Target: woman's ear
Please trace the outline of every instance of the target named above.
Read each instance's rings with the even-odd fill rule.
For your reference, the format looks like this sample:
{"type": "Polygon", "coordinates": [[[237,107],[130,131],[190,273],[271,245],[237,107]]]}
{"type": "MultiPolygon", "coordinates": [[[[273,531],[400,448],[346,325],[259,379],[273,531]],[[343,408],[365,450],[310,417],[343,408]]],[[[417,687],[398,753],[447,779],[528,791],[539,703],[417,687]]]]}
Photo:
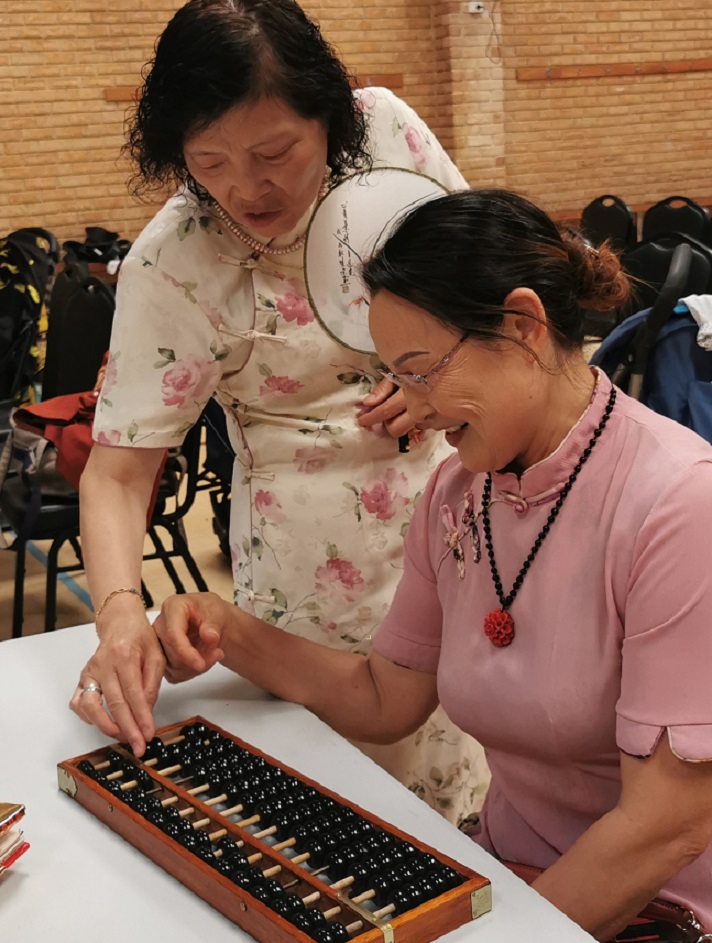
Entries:
{"type": "Polygon", "coordinates": [[[548,323],[545,309],[537,293],[530,288],[518,287],[510,292],[505,299],[503,306],[508,314],[508,328],[514,339],[530,350],[534,360],[538,360],[543,347],[548,338],[548,323]]]}

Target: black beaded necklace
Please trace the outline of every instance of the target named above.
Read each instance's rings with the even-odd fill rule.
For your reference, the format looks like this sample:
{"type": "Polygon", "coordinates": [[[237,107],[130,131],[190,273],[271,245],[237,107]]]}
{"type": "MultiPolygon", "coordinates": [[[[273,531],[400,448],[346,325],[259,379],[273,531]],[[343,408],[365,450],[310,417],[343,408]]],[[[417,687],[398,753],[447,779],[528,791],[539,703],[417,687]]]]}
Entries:
{"type": "Polygon", "coordinates": [[[613,386],[602,417],[590,440],[564,486],[544,525],[538,535],[516,578],[509,594],[505,596],[501,580],[496,565],[492,541],[489,511],[492,486],[492,474],[488,473],[484,484],[482,500],[482,521],[486,547],[495,589],[500,603],[500,608],[487,614],[484,623],[484,633],[496,647],[507,647],[514,639],[514,622],[508,611],[513,602],[534,559],[557,517],[562,506],[582,468],[592,452],[608,421],[614,406],[616,397],[616,390],[613,386]]]}

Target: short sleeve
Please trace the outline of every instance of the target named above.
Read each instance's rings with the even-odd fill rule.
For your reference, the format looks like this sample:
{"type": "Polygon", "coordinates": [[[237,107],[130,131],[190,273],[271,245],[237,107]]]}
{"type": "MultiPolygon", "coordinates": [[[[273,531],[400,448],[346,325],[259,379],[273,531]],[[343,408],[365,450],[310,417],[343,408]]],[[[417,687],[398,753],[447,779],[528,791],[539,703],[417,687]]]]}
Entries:
{"type": "Polygon", "coordinates": [[[221,377],[222,346],[216,324],[212,324],[202,296],[210,279],[209,271],[198,271],[198,253],[192,253],[187,235],[182,247],[174,234],[179,224],[175,214],[165,207],[135,243],[121,268],[106,376],[99,398],[94,426],[94,440],[101,444],[167,449],[180,443],[186,432],[197,420],[221,377]],[[169,215],[169,223],[162,226],[155,224],[164,213],[169,215]]]}
{"type": "Polygon", "coordinates": [[[665,729],[673,752],[682,759],[694,762],[712,761],[712,462],[699,462],[686,471],[671,484],[652,509],[636,541],[624,616],[625,634],[622,649],[622,677],[620,698],[617,704],[617,744],[622,751],[635,756],[650,756],[665,729]]]}
{"type": "Polygon", "coordinates": [[[467,183],[432,131],[413,109],[387,89],[381,88],[359,90],[359,103],[371,122],[370,137],[375,146],[374,163],[381,166],[393,166],[416,171],[437,180],[449,191],[467,189],[467,183]]]}
{"type": "Polygon", "coordinates": [[[443,614],[437,588],[436,578],[429,555],[429,521],[437,475],[437,470],[430,480],[417,506],[405,536],[404,547],[404,572],[396,590],[393,602],[373,641],[373,649],[387,659],[402,666],[435,674],[438,667],[440,652],[443,614]]]}

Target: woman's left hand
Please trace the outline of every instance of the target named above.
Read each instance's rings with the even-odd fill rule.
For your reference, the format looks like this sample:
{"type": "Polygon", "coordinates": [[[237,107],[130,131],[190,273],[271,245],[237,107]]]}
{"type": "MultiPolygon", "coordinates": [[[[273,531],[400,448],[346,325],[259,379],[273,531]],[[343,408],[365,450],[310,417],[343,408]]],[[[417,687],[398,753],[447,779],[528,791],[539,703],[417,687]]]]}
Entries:
{"type": "Polygon", "coordinates": [[[379,435],[389,435],[394,438],[399,438],[413,430],[415,423],[407,411],[405,396],[402,390],[390,381],[384,378],[371,391],[358,406],[357,421],[362,427],[367,428],[379,435]]]}
{"type": "Polygon", "coordinates": [[[160,613],[153,625],[167,661],[165,676],[170,683],[177,683],[191,679],[207,671],[225,657],[220,642],[229,621],[231,607],[215,593],[198,593],[172,596],[165,600],[160,613]]]}

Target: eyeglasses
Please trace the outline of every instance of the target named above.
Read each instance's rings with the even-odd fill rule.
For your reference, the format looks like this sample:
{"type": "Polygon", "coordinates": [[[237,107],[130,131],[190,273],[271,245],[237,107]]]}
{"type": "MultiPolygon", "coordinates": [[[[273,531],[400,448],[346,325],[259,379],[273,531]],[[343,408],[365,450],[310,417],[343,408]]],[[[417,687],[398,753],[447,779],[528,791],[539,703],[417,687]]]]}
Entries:
{"type": "Polygon", "coordinates": [[[422,375],[410,373],[394,373],[384,368],[379,371],[383,376],[398,386],[403,387],[417,388],[424,385],[427,389],[431,389],[429,382],[432,377],[440,371],[451,359],[467,338],[469,334],[464,334],[453,347],[444,354],[441,358],[426,374],[422,375]]]}

